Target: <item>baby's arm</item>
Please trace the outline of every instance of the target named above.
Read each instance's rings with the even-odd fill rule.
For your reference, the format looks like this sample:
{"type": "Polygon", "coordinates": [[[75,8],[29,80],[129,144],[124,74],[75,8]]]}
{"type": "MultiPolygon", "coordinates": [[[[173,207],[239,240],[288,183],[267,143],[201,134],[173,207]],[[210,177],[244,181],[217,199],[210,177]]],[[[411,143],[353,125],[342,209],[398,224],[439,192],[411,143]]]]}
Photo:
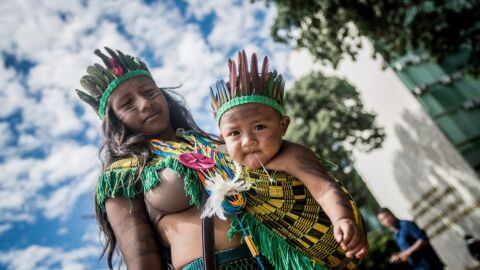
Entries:
{"type": "Polygon", "coordinates": [[[297,144],[289,142],[285,142],[280,151],[265,167],[269,169],[283,171],[297,178],[303,182],[314,198],[320,205],[330,219],[334,227],[334,237],[341,245],[348,257],[355,257],[360,258],[366,255],[368,248],[368,244],[365,235],[360,227],[356,224],[350,202],[337,183],[330,178],[314,153],[307,147],[297,144]]]}

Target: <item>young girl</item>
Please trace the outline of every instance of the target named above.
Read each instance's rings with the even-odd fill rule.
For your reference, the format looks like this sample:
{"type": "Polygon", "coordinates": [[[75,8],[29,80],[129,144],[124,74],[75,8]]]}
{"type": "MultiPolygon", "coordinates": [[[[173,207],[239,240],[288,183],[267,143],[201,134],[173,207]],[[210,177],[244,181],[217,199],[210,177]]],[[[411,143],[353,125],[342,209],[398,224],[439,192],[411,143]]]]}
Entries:
{"type": "Polygon", "coordinates": [[[225,142],[226,148],[231,158],[250,169],[265,168],[284,172],[299,179],[305,185],[309,192],[320,205],[329,218],[333,227],[333,232],[335,239],[346,253],[347,257],[363,258],[369,248],[361,222],[355,216],[352,203],[344,189],[336,182],[332,180],[323,168],[314,153],[309,149],[300,145],[285,141],[282,138],[286,131],[290,120],[284,111],[284,82],[281,75],[277,76],[276,72],[268,72],[268,58],[264,59],[262,70],[258,72],[256,55],[253,53],[249,72],[246,55],[244,51],[238,53],[239,68],[237,73],[235,62],[229,59],[230,82],[226,84],[222,79],[211,88],[211,104],[220,129],[221,137],[225,142]]]}
{"type": "MultiPolygon", "coordinates": [[[[128,269],[167,269],[166,261],[170,261],[175,269],[196,269],[191,264],[202,256],[200,209],[191,206],[199,203],[199,192],[187,196],[184,185],[197,186],[189,179],[185,180],[164,162],[174,160],[154,154],[154,148],[151,139],[167,141],[175,145],[168,150],[189,150],[193,146],[175,133],[177,129],[193,130],[202,137],[212,139],[196,125],[190,113],[182,102],[175,98],[173,92],[157,87],[148,69],[140,59],[106,48],[110,57],[96,49],[95,54],[102,58],[105,66],[95,64],[87,67],[87,75],[81,78],[82,91],[77,90],[79,97],[91,106],[103,121],[104,143],[101,154],[104,167],[98,179],[96,197],[96,214],[99,225],[105,239],[105,243],[102,255],[107,254],[108,265],[111,270],[115,262],[114,253],[117,246],[128,269]]],[[[257,265],[246,247],[241,244],[238,236],[228,240],[229,223],[215,221],[215,247],[226,263],[238,263],[242,265],[257,265]]]]}

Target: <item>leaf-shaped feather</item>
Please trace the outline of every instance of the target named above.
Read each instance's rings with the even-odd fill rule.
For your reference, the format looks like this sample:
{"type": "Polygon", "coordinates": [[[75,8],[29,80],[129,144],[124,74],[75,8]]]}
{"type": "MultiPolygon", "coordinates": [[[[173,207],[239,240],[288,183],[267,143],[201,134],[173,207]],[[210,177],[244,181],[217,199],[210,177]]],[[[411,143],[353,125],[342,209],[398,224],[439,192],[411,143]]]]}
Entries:
{"type": "Polygon", "coordinates": [[[272,72],[269,72],[267,77],[266,90],[266,95],[268,96],[272,96],[273,92],[275,75],[277,75],[272,72]]]}
{"type": "Polygon", "coordinates": [[[87,72],[90,76],[93,81],[101,88],[104,89],[107,87],[108,83],[108,81],[106,81],[101,71],[99,70],[94,66],[88,66],[87,68],[87,72]]]}
{"type": "Polygon", "coordinates": [[[109,54],[116,62],[120,64],[121,63],[119,58],[117,54],[111,49],[108,47],[104,47],[105,49],[109,54]]]}
{"type": "Polygon", "coordinates": [[[258,68],[257,57],[255,53],[253,53],[251,59],[250,69],[250,73],[252,84],[252,94],[260,93],[261,89],[260,91],[258,68]]]}
{"type": "Polygon", "coordinates": [[[136,64],[133,57],[129,55],[126,55],[126,61],[128,66],[128,70],[130,71],[135,70],[137,65],[136,64]]]}
{"type": "Polygon", "coordinates": [[[268,70],[269,65],[268,60],[269,59],[265,56],[263,60],[261,75],[261,88],[264,93],[268,92],[267,91],[268,70]]]}
{"type": "Polygon", "coordinates": [[[215,96],[213,87],[211,85],[210,87],[210,102],[212,106],[214,113],[217,109],[216,108],[218,107],[215,96]]]}
{"type": "Polygon", "coordinates": [[[281,83],[280,87],[280,91],[278,100],[280,104],[280,105],[284,106],[285,104],[285,95],[284,91],[285,87],[285,80],[282,80],[281,83]]]}
{"type": "Polygon", "coordinates": [[[233,60],[229,59],[228,61],[230,74],[230,81],[229,79],[230,87],[230,92],[232,97],[236,97],[237,85],[237,71],[235,63],[233,60]]]}
{"type": "Polygon", "coordinates": [[[119,57],[118,58],[121,64],[125,71],[129,70],[128,68],[127,59],[125,55],[121,51],[117,50],[117,53],[119,57]]]}
{"type": "Polygon", "coordinates": [[[248,95],[249,83],[249,79],[248,62],[245,51],[243,49],[239,54],[239,67],[240,71],[239,71],[241,90],[242,96],[247,95],[248,95]]]}
{"type": "Polygon", "coordinates": [[[145,63],[146,62],[141,61],[143,60],[138,59],[139,61],[138,60],[141,69],[148,70],[148,68],[145,63]]]}
{"type": "Polygon", "coordinates": [[[99,97],[103,94],[103,89],[98,86],[91,78],[89,75],[86,75],[82,77],[80,81],[81,86],[92,96],[96,98],[99,97]]]}
{"type": "Polygon", "coordinates": [[[228,101],[227,94],[228,93],[225,93],[219,84],[218,80],[215,86],[220,98],[220,104],[222,104],[222,105],[228,101]]]}
{"type": "Polygon", "coordinates": [[[101,72],[103,76],[108,82],[109,83],[115,79],[115,76],[108,70],[102,66],[98,64],[94,64],[95,67],[101,72]]]}
{"type": "Polygon", "coordinates": [[[111,65],[110,65],[108,57],[104,54],[98,49],[96,49],[94,50],[94,54],[95,54],[101,58],[105,65],[108,69],[111,69],[111,65]]]}
{"type": "Polygon", "coordinates": [[[96,111],[98,111],[99,103],[100,102],[93,97],[87,94],[80,90],[76,89],[77,94],[81,100],[82,100],[88,104],[96,111]]]}
{"type": "Polygon", "coordinates": [[[277,76],[274,81],[274,90],[271,97],[276,100],[279,100],[280,90],[281,84],[283,80],[282,76],[281,74],[277,76]]]}
{"type": "Polygon", "coordinates": [[[230,100],[234,98],[235,97],[231,95],[233,94],[229,91],[227,86],[224,80],[222,78],[221,82],[221,86],[220,84],[222,91],[226,93],[229,99],[230,100]]]}

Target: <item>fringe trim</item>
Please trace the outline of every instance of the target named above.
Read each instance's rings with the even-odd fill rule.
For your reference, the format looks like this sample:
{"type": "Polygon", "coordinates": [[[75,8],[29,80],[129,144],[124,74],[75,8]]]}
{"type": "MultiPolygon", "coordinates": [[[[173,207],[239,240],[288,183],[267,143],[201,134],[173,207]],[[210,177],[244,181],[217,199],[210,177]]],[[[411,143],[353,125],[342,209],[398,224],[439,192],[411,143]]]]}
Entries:
{"type": "MultiPolygon", "coordinates": [[[[329,268],[323,266],[301,253],[285,240],[262,223],[248,213],[245,213],[239,217],[242,223],[250,232],[255,242],[259,249],[261,255],[263,255],[275,269],[288,270],[292,269],[313,270],[325,270],[329,268]]],[[[235,228],[231,228],[229,232],[229,238],[235,232],[235,228]]]]}
{"type": "Polygon", "coordinates": [[[105,213],[105,200],[108,198],[114,198],[120,195],[126,198],[131,199],[140,193],[135,186],[134,180],[137,170],[136,168],[132,168],[128,169],[118,169],[104,172],[98,177],[97,190],[96,192],[97,202],[102,212],[105,213]]]}
{"type": "MultiPolygon", "coordinates": [[[[103,213],[105,213],[105,199],[120,196],[131,199],[143,192],[147,192],[159,184],[161,180],[158,175],[158,171],[163,169],[168,168],[183,176],[184,182],[184,189],[186,193],[190,198],[190,203],[200,208],[200,202],[202,186],[195,170],[185,167],[175,157],[168,157],[160,160],[155,164],[145,167],[141,175],[142,189],[136,188],[135,177],[137,171],[136,167],[108,170],[98,177],[97,196],[97,201],[103,213]]],[[[287,270],[293,269],[316,270],[329,269],[304,255],[290,244],[258,220],[248,213],[245,212],[238,217],[242,223],[250,232],[259,249],[261,255],[263,255],[276,269],[287,270]]],[[[228,237],[232,237],[238,230],[233,223],[228,233],[228,237]]]]}
{"type": "Polygon", "coordinates": [[[158,171],[163,169],[168,168],[183,176],[184,182],[184,188],[186,193],[190,198],[190,203],[200,208],[202,186],[195,170],[185,167],[174,157],[167,157],[150,166],[145,166],[141,176],[142,189],[137,188],[135,185],[135,177],[137,172],[137,168],[133,167],[122,169],[116,169],[104,172],[98,177],[97,194],[97,202],[104,214],[105,212],[105,200],[108,198],[113,198],[120,196],[128,199],[132,199],[142,192],[147,192],[159,184],[161,180],[158,175],[158,171]]]}

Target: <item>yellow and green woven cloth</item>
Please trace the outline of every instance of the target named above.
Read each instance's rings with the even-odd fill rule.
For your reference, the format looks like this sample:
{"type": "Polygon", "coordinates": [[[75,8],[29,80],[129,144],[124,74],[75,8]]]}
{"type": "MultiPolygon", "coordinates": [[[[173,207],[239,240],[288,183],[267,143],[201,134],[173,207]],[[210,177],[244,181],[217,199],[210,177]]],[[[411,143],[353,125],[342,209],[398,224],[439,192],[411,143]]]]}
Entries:
{"type": "MultiPolygon", "coordinates": [[[[274,178],[274,182],[269,181],[268,176],[263,170],[243,170],[241,178],[253,184],[253,188],[245,193],[246,201],[245,210],[237,217],[250,232],[261,254],[277,269],[344,269],[357,269],[358,260],[353,258],[347,258],[333,236],[333,226],[325,213],[301,181],[283,172],[270,171],[270,176],[274,178]]],[[[215,160],[217,170],[224,173],[233,169],[234,165],[230,157],[219,153],[207,141],[192,133],[185,133],[179,142],[163,142],[155,147],[156,156],[144,169],[141,176],[141,190],[134,182],[137,171],[136,162],[130,159],[117,161],[105,172],[99,178],[97,189],[97,201],[103,211],[105,199],[117,196],[132,198],[141,193],[148,191],[160,183],[157,171],[166,168],[170,168],[183,176],[185,192],[190,196],[190,201],[192,205],[200,206],[200,197],[203,186],[201,182],[201,174],[182,165],[177,158],[181,153],[196,152],[209,156],[215,160]]],[[[350,201],[357,224],[363,225],[360,213],[356,205],[347,191],[343,188],[350,201]]],[[[239,231],[232,221],[230,236],[239,231]]]]}

